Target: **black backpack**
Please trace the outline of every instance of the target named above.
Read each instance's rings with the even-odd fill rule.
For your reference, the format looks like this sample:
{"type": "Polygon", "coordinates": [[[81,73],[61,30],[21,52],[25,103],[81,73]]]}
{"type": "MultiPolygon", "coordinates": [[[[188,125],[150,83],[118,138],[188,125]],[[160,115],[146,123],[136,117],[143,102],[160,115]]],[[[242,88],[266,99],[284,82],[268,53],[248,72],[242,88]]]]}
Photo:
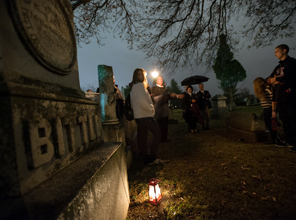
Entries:
{"type": "Polygon", "coordinates": [[[126,115],[127,120],[132,121],[134,118],[133,110],[131,106],[131,102],[130,93],[129,93],[125,101],[124,111],[125,117],[126,115]]]}

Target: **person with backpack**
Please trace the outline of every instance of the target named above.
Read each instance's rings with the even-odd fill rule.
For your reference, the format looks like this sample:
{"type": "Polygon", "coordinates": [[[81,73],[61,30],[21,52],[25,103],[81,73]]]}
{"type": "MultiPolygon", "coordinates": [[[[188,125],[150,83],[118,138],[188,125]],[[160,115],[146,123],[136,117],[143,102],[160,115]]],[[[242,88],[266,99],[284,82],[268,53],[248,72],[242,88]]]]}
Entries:
{"type": "Polygon", "coordinates": [[[133,115],[138,127],[138,135],[137,139],[138,145],[140,151],[140,155],[143,157],[143,161],[145,165],[149,165],[160,164],[161,160],[157,159],[156,155],[157,153],[161,137],[161,133],[159,128],[154,118],[155,110],[149,93],[147,89],[148,85],[145,79],[145,75],[146,71],[141,68],[137,68],[133,74],[132,82],[129,84],[130,88],[130,95],[131,107],[133,111],[133,115]],[[148,135],[148,130],[152,131],[153,137],[152,144],[148,153],[147,139],[148,135]]]}

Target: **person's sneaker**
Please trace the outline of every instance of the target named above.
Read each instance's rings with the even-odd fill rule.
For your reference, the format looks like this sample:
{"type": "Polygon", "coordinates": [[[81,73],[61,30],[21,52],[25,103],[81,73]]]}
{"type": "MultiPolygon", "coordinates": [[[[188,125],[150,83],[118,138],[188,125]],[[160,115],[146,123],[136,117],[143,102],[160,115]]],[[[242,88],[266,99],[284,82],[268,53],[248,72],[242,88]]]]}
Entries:
{"type": "Polygon", "coordinates": [[[296,147],[294,146],[292,147],[291,147],[289,151],[292,152],[296,152],[296,147]]]}
{"type": "Polygon", "coordinates": [[[162,164],[164,163],[161,159],[157,159],[152,162],[148,164],[150,166],[162,164]]]}
{"type": "Polygon", "coordinates": [[[286,147],[292,148],[293,146],[293,144],[286,142],[285,145],[286,143],[286,147]]]}
{"type": "Polygon", "coordinates": [[[285,147],[286,147],[286,143],[283,142],[278,139],[274,139],[276,140],[274,141],[276,146],[278,147],[282,147],[280,148],[285,147]]]}

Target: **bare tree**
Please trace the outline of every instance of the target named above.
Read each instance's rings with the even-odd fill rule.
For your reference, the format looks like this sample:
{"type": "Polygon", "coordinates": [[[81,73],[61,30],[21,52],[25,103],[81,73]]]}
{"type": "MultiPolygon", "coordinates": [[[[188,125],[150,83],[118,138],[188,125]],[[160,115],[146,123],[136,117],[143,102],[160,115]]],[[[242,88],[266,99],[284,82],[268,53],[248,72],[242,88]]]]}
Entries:
{"type": "Polygon", "coordinates": [[[132,48],[134,43],[138,38],[136,22],[139,18],[139,14],[136,8],[141,8],[141,4],[136,2],[136,0],[70,0],[74,13],[74,22],[75,28],[76,38],[78,45],[82,43],[89,43],[93,37],[96,37],[97,41],[99,45],[103,45],[103,34],[101,33],[112,31],[118,34],[118,38],[119,37],[125,40],[130,44],[130,48],[132,48]]]}
{"type": "Polygon", "coordinates": [[[75,26],[78,43],[83,42],[89,43],[91,37],[95,36],[99,44],[102,44],[101,33],[105,31],[112,31],[121,38],[129,43],[129,47],[133,48],[134,43],[137,43],[137,49],[144,51],[148,57],[155,57],[158,61],[156,64],[164,71],[172,73],[176,68],[204,63],[209,69],[213,64],[219,44],[219,38],[220,34],[224,34],[228,36],[228,43],[233,51],[243,36],[252,41],[253,46],[265,46],[270,44],[276,39],[283,37],[291,37],[295,34],[296,14],[296,0],[70,0],[75,11],[74,16],[75,26]],[[244,22],[243,30],[237,30],[230,24],[235,21],[244,22]]]}
{"type": "Polygon", "coordinates": [[[245,10],[243,14],[248,22],[244,27],[245,29],[244,33],[247,38],[253,40],[253,46],[259,47],[271,45],[274,40],[285,37],[292,37],[295,35],[296,13],[296,0],[245,0],[245,4],[247,5],[247,10],[245,10]]]}
{"type": "Polygon", "coordinates": [[[196,65],[203,63],[210,69],[213,64],[218,47],[220,34],[224,34],[228,36],[228,42],[233,51],[242,35],[254,40],[254,46],[264,46],[269,44],[276,39],[286,36],[290,37],[295,34],[296,14],[296,0],[290,0],[207,0],[177,0],[173,1],[163,0],[149,0],[148,2],[153,3],[149,10],[147,18],[143,19],[143,29],[150,31],[143,40],[139,48],[144,51],[150,57],[155,57],[159,60],[158,64],[167,70],[173,71],[177,68],[186,65],[190,65],[193,59],[196,65]],[[236,19],[241,21],[245,19],[245,29],[241,33],[229,24],[236,19]]]}

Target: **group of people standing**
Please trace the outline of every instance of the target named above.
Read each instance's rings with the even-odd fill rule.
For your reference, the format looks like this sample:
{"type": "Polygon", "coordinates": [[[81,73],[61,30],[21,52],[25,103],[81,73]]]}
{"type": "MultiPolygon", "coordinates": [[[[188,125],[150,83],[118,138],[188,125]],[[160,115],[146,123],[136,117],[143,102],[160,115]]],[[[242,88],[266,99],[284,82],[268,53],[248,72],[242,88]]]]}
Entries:
{"type": "Polygon", "coordinates": [[[261,77],[257,77],[253,82],[255,94],[260,101],[264,111],[263,111],[265,123],[270,132],[273,144],[277,145],[278,147],[289,146],[291,152],[296,152],[296,60],[288,55],[289,51],[289,47],[283,43],[275,48],[275,55],[280,61],[273,71],[270,76],[265,79],[261,77]],[[284,136],[283,140],[279,139],[276,129],[272,122],[276,123],[278,115],[283,124],[284,136]]]}
{"type": "Polygon", "coordinates": [[[197,133],[196,124],[198,120],[205,130],[209,129],[209,112],[210,104],[209,100],[211,96],[208,91],[204,90],[203,84],[199,85],[200,90],[197,94],[193,94],[192,86],[187,86],[185,94],[170,93],[166,90],[162,76],[158,76],[156,80],[156,85],[151,89],[148,83],[145,70],[141,68],[137,68],[133,74],[132,82],[129,84],[130,88],[131,106],[133,110],[134,117],[137,124],[138,130],[137,138],[139,150],[144,162],[144,164],[151,165],[162,163],[162,161],[156,157],[157,152],[160,142],[168,142],[172,141],[168,137],[168,119],[169,115],[168,100],[178,98],[182,99],[182,107],[184,114],[185,121],[189,124],[191,133],[197,133]],[[153,135],[153,140],[149,152],[147,144],[148,130],[150,130],[153,135]]]}
{"type": "Polygon", "coordinates": [[[193,87],[191,86],[186,86],[184,96],[182,103],[183,117],[188,124],[188,128],[191,133],[200,133],[197,129],[197,122],[201,124],[202,125],[204,130],[209,130],[210,113],[211,105],[210,100],[211,96],[209,92],[205,90],[204,91],[204,86],[203,84],[199,84],[199,92],[195,94],[193,92],[193,87]]]}

